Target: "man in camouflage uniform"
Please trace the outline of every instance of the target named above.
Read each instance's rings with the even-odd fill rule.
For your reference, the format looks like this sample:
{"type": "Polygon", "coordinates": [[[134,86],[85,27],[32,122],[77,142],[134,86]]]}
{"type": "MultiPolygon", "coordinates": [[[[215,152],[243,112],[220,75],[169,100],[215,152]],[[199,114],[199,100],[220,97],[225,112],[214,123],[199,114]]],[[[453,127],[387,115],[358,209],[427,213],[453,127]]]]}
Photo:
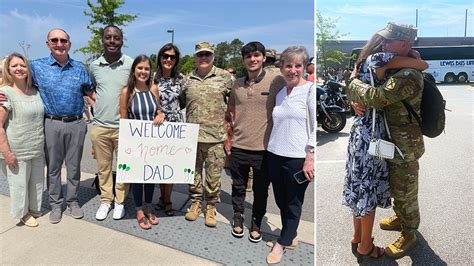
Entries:
{"type": "Polygon", "coordinates": [[[232,87],[231,75],[225,70],[218,68],[213,65],[214,59],[214,46],[208,42],[198,42],[195,47],[195,61],[197,69],[184,79],[181,98],[186,102],[186,122],[200,125],[196,160],[194,184],[190,185],[189,190],[192,203],[185,216],[186,220],[195,221],[202,211],[201,203],[204,198],[207,203],[205,213],[205,224],[211,227],[215,227],[217,223],[215,217],[216,213],[215,204],[219,202],[219,194],[221,185],[220,179],[225,160],[224,145],[223,143],[227,136],[224,127],[226,107],[226,98],[229,94],[232,87]],[[205,165],[205,178],[203,181],[203,165],[205,165]]]}
{"type": "MultiPolygon", "coordinates": [[[[416,231],[420,222],[418,199],[418,173],[419,167],[418,160],[424,152],[424,145],[421,130],[416,120],[410,117],[402,102],[403,99],[410,104],[419,115],[423,86],[423,78],[422,73],[414,69],[404,68],[395,73],[381,87],[373,87],[357,79],[352,80],[348,88],[348,97],[355,102],[373,108],[383,108],[388,126],[392,137],[391,141],[400,148],[405,158],[402,158],[396,151],[394,160],[389,160],[390,180],[391,191],[393,199],[395,215],[389,218],[382,219],[380,223],[381,228],[385,230],[401,230],[400,236],[385,249],[385,254],[394,258],[401,258],[416,244],[416,231]]],[[[412,26],[388,23],[386,27],[376,33],[384,38],[383,47],[384,51],[391,52],[401,56],[407,56],[415,39],[417,30],[412,26]]]]}
{"type": "Polygon", "coordinates": [[[266,60],[264,63],[264,70],[267,72],[279,75],[281,73],[279,68],[276,67],[277,57],[277,53],[275,49],[269,48],[267,49],[265,49],[265,54],[266,60]]]}

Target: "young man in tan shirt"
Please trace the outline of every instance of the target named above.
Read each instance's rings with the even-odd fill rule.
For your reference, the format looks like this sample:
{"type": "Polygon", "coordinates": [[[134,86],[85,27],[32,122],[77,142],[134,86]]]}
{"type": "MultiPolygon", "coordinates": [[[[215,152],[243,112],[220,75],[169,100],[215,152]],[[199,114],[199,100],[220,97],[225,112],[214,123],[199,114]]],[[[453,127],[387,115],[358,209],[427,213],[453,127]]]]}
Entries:
{"type": "Polygon", "coordinates": [[[284,80],[280,75],[263,70],[263,64],[265,60],[265,47],[259,42],[250,42],[241,49],[242,58],[247,71],[246,76],[236,80],[231,91],[228,107],[227,120],[233,119],[233,126],[234,138],[233,138],[229,164],[233,182],[232,187],[232,199],[234,214],[232,224],[232,235],[239,238],[244,235],[243,223],[244,219],[244,210],[245,192],[250,167],[253,167],[253,185],[254,199],[252,211],[252,221],[249,236],[249,240],[255,243],[261,241],[262,237],[260,230],[262,219],[266,212],[268,189],[270,182],[266,172],[265,152],[272,126],[271,117],[276,95],[280,89],[284,87],[284,80]]]}

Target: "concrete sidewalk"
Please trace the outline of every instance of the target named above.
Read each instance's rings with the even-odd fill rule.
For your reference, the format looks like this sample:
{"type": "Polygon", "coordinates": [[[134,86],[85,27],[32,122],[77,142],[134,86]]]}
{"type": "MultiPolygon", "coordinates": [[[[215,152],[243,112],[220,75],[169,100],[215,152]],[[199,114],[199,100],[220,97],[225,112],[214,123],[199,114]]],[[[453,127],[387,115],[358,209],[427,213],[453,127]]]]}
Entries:
{"type": "Polygon", "coordinates": [[[189,265],[218,265],[218,263],[195,256],[136,237],[81,220],[77,220],[64,214],[61,223],[53,225],[48,220],[48,214],[38,218],[39,227],[31,228],[20,224],[11,218],[9,212],[10,198],[0,194],[0,265],[12,264],[16,265],[24,264],[134,264],[189,265]]]}
{"type": "MultiPolygon", "coordinates": [[[[233,213],[231,204],[219,203],[218,208],[218,230],[206,228],[203,223],[202,214],[200,219],[192,223],[185,221],[183,216],[187,206],[187,193],[173,192],[173,206],[178,209],[175,217],[169,218],[159,214],[160,222],[156,229],[147,231],[138,229],[134,231],[126,228],[137,225],[133,213],[128,213],[123,221],[114,221],[111,217],[111,212],[104,222],[96,221],[93,216],[98,205],[98,197],[91,198],[93,192],[90,186],[93,180],[93,175],[82,172],[81,191],[87,190],[91,195],[87,203],[82,203],[86,213],[82,220],[77,220],[67,215],[63,215],[62,221],[57,225],[50,224],[48,220],[49,214],[48,209],[44,211],[43,216],[38,219],[40,226],[36,228],[29,228],[20,224],[11,218],[9,212],[9,197],[0,195],[0,264],[138,264],[182,265],[187,264],[197,265],[236,264],[233,260],[222,260],[222,256],[229,256],[221,253],[221,258],[206,255],[210,253],[194,252],[197,244],[178,236],[169,240],[170,230],[177,230],[171,225],[180,224],[179,228],[186,227],[183,231],[189,230],[188,234],[194,230],[205,231],[204,238],[214,244],[221,246],[218,250],[222,253],[228,247],[251,249],[253,253],[247,253],[251,258],[247,263],[264,265],[265,260],[264,255],[268,252],[263,243],[256,245],[251,243],[246,239],[236,239],[231,236],[229,221],[233,213]],[[156,237],[162,241],[155,241],[156,237]]],[[[298,252],[285,255],[289,258],[283,264],[293,264],[299,261],[299,264],[314,264],[314,222],[301,221],[298,232],[298,239],[302,242],[298,252]],[[301,263],[301,256],[308,257],[303,260],[310,263],[301,263]]],[[[280,216],[273,214],[267,213],[262,230],[267,237],[267,241],[273,240],[281,227],[280,216]]],[[[251,210],[246,208],[246,214],[250,217],[251,210]]],[[[202,234],[196,234],[196,238],[203,238],[202,234]]],[[[195,239],[198,243],[203,240],[195,239]]],[[[205,244],[197,247],[205,247],[205,244]]]]}

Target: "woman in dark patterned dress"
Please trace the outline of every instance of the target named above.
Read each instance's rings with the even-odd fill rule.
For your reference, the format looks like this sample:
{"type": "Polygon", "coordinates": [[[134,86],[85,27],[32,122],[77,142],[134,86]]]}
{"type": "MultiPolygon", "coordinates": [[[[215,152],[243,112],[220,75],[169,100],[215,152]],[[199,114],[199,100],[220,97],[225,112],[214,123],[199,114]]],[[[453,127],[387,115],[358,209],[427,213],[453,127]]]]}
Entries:
{"type": "MultiPolygon", "coordinates": [[[[165,116],[165,121],[170,122],[184,122],[183,116],[181,110],[179,95],[181,90],[181,86],[180,84],[183,78],[181,74],[178,71],[178,67],[180,56],[180,51],[173,43],[166,44],[159,50],[157,58],[157,70],[154,81],[155,85],[159,89],[161,110],[165,116]]],[[[171,196],[173,184],[160,184],[160,197],[157,206],[158,209],[164,209],[167,216],[173,216],[174,212],[172,207],[171,196]]]]}
{"type": "MultiPolygon", "coordinates": [[[[131,70],[127,84],[122,90],[120,96],[120,118],[127,119],[132,119],[152,121],[154,125],[161,124],[164,120],[164,114],[160,112],[160,106],[158,101],[159,93],[156,86],[152,86],[151,69],[151,60],[145,55],[138,55],[132,64],[131,70]]],[[[151,204],[154,190],[154,184],[148,184],[134,183],[131,187],[133,195],[137,218],[138,223],[141,228],[146,230],[151,228],[152,225],[158,225],[158,219],[153,213],[151,204]],[[145,207],[143,207],[143,195],[145,199],[145,207]]]]}
{"type": "MultiPolygon", "coordinates": [[[[386,161],[373,157],[367,153],[372,132],[372,109],[367,109],[364,113],[355,116],[349,139],[345,179],[343,191],[343,204],[349,207],[353,216],[354,232],[351,242],[352,253],[357,256],[359,261],[365,256],[377,258],[384,254],[383,248],[377,247],[373,244],[372,232],[376,207],[389,208],[391,204],[389,181],[389,169],[386,161]]],[[[388,78],[386,71],[408,67],[423,70],[428,67],[427,63],[421,59],[418,53],[412,49],[409,57],[397,56],[393,53],[383,52],[383,45],[387,41],[376,33],[363,48],[356,63],[353,75],[366,83],[370,83],[372,74],[375,86],[383,84],[388,78]]],[[[376,110],[375,137],[381,139],[388,139],[384,121],[383,110],[376,110]]]]}

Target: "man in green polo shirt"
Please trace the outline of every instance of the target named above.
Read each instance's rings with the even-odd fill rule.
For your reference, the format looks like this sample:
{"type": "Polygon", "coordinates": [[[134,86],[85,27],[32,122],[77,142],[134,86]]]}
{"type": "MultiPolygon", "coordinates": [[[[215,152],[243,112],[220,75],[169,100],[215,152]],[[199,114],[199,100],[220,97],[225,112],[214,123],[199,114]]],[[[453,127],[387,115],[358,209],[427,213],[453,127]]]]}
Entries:
{"type": "Polygon", "coordinates": [[[116,153],[118,147],[119,127],[119,95],[122,88],[126,85],[133,61],[129,56],[122,54],[121,50],[123,43],[123,33],[117,26],[109,25],[104,28],[102,36],[102,41],[104,49],[104,54],[100,57],[91,63],[90,67],[92,79],[96,89],[96,98],[94,119],[91,134],[91,138],[93,150],[98,166],[98,170],[99,182],[101,193],[100,197],[101,203],[96,215],[96,220],[104,220],[111,209],[111,204],[114,200],[114,206],[113,219],[122,219],[125,213],[123,204],[128,190],[128,185],[123,183],[116,183],[114,192],[114,183],[112,175],[112,166],[114,153],[116,153]]]}

